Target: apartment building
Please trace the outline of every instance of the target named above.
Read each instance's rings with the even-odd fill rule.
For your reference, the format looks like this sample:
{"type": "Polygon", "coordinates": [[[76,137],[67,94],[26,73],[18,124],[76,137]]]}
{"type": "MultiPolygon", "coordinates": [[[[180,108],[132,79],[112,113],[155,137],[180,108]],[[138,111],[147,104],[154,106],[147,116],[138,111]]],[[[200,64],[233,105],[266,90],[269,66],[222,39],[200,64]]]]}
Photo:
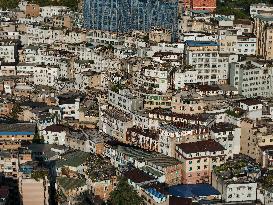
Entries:
{"type": "Polygon", "coordinates": [[[109,104],[125,112],[132,112],[140,110],[144,109],[143,108],[143,99],[139,98],[140,97],[135,96],[131,93],[129,89],[115,89],[115,85],[114,85],[112,90],[109,89],[108,92],[108,98],[109,104]]]}
{"type": "Polygon", "coordinates": [[[153,28],[149,33],[149,40],[159,43],[164,42],[169,42],[170,44],[172,35],[171,32],[169,30],[163,29],[153,28]]]}
{"type": "Polygon", "coordinates": [[[159,92],[150,92],[146,93],[140,93],[144,95],[144,108],[150,110],[159,108],[166,109],[172,108],[171,107],[172,97],[171,93],[167,93],[163,94],[159,92]]]}
{"type": "Polygon", "coordinates": [[[200,98],[201,96],[196,93],[190,93],[181,91],[181,92],[173,96],[172,101],[172,111],[176,113],[183,114],[189,114],[187,113],[196,114],[203,113],[206,106],[206,103],[201,99],[200,98]]]}
{"type": "Polygon", "coordinates": [[[240,152],[240,140],[241,132],[240,128],[232,124],[226,123],[217,123],[212,127],[210,132],[211,136],[211,139],[213,139],[221,144],[227,151],[227,157],[233,158],[234,155],[238,155],[240,152]]]}
{"type": "Polygon", "coordinates": [[[41,135],[43,136],[45,143],[50,144],[64,145],[65,144],[66,132],[66,127],[65,127],[62,125],[55,124],[53,125],[48,126],[42,131],[41,135]]]}
{"type": "Polygon", "coordinates": [[[20,166],[19,180],[19,191],[23,205],[48,205],[49,203],[49,185],[48,174],[48,170],[38,167],[36,162],[29,162],[24,164],[20,166]]]}
{"type": "Polygon", "coordinates": [[[104,141],[101,133],[96,129],[92,129],[88,130],[71,130],[67,133],[65,141],[65,145],[73,149],[76,149],[85,152],[96,154],[102,154],[104,150],[104,141]]]}
{"type": "Polygon", "coordinates": [[[45,7],[40,7],[40,16],[44,18],[49,17],[57,16],[58,15],[62,15],[68,12],[68,7],[62,6],[43,6],[45,7]]]}
{"type": "Polygon", "coordinates": [[[200,141],[188,143],[183,143],[176,145],[176,158],[182,162],[183,170],[183,183],[188,184],[205,183],[209,183],[211,178],[211,172],[213,168],[222,164],[225,162],[227,153],[226,149],[219,143],[214,140],[206,140],[204,141],[200,141]]]}
{"type": "Polygon", "coordinates": [[[87,192],[88,188],[85,180],[84,179],[76,178],[71,177],[71,178],[65,176],[61,176],[56,178],[56,188],[57,192],[60,196],[60,198],[58,198],[58,203],[61,204],[69,204],[74,205],[80,202],[81,202],[81,197],[80,197],[82,194],[87,192]],[[59,194],[63,193],[62,194],[62,195],[59,194]]]}
{"type": "Polygon", "coordinates": [[[225,66],[218,67],[219,63],[217,62],[219,61],[223,62],[223,59],[220,58],[219,53],[219,44],[215,42],[205,41],[186,41],[185,53],[186,55],[186,64],[191,65],[194,70],[198,71],[197,79],[197,82],[203,84],[217,84],[222,80],[227,80],[228,76],[228,59],[225,59],[225,66]],[[221,73],[220,75],[218,74],[221,73]]]}
{"type": "Polygon", "coordinates": [[[88,42],[100,45],[103,44],[118,45],[122,45],[124,42],[124,36],[117,34],[119,33],[114,32],[98,30],[89,30],[87,33],[87,42],[88,42]]]}
{"type": "Polygon", "coordinates": [[[40,14],[40,6],[37,4],[27,4],[25,8],[25,15],[28,17],[38,17],[40,14]]]}
{"type": "Polygon", "coordinates": [[[91,194],[99,198],[104,201],[108,200],[110,196],[110,193],[115,189],[117,182],[118,184],[118,179],[116,171],[116,168],[111,164],[109,160],[104,159],[99,156],[95,155],[92,155],[90,160],[88,164],[89,169],[88,170],[88,174],[86,174],[87,181],[86,181],[90,194],[91,194]]]}
{"type": "Polygon", "coordinates": [[[159,128],[160,128],[159,141],[159,152],[171,157],[175,157],[176,155],[176,145],[179,144],[184,143],[195,142],[209,139],[208,134],[208,129],[202,126],[187,124],[188,123],[172,122],[174,123],[165,124],[161,124],[159,128]]]}
{"type": "Polygon", "coordinates": [[[257,183],[256,178],[259,174],[260,170],[259,166],[251,161],[251,159],[241,159],[240,156],[236,159],[228,162],[227,163],[215,168],[212,173],[211,183],[213,187],[220,191],[223,201],[229,203],[242,203],[247,202],[256,201],[257,197],[256,191],[257,189],[257,183]],[[243,168],[245,170],[242,175],[243,168]]]}
{"type": "Polygon", "coordinates": [[[163,66],[160,64],[153,64],[148,66],[142,67],[140,71],[135,73],[134,76],[134,84],[137,88],[147,90],[152,90],[156,92],[166,93],[167,89],[169,88],[170,82],[169,83],[170,70],[172,69],[170,65],[168,66],[163,66]]]}
{"type": "Polygon", "coordinates": [[[4,39],[0,41],[0,52],[2,64],[7,63],[18,63],[19,61],[19,57],[18,48],[20,45],[20,41],[18,40],[8,39],[4,39]]]}
{"type": "Polygon", "coordinates": [[[55,85],[57,80],[59,77],[59,68],[54,66],[36,66],[35,68],[34,75],[33,80],[34,78],[34,84],[37,85],[53,86],[55,85]]]}
{"type": "Polygon", "coordinates": [[[114,138],[123,142],[126,142],[126,133],[127,129],[133,126],[132,118],[129,114],[117,109],[111,109],[107,108],[105,109],[100,111],[100,123],[101,129],[104,133],[113,137],[114,138]]]}
{"type": "Polygon", "coordinates": [[[1,100],[0,103],[0,115],[1,117],[8,116],[9,116],[12,110],[13,104],[14,103],[5,100],[1,100]]]}
{"type": "Polygon", "coordinates": [[[243,62],[231,63],[230,68],[230,85],[233,86],[238,89],[240,95],[242,95],[246,97],[258,97],[256,96],[271,97],[272,95],[272,90],[271,90],[273,79],[272,80],[272,75],[273,69],[271,65],[264,61],[241,61],[243,62]]]}
{"type": "Polygon", "coordinates": [[[264,3],[260,3],[256,4],[251,4],[250,7],[250,14],[252,18],[260,14],[268,12],[273,11],[273,7],[270,5],[268,5],[264,3]]]}
{"type": "Polygon", "coordinates": [[[249,33],[243,32],[242,29],[238,28],[223,28],[218,30],[219,34],[220,53],[232,53],[240,55],[254,55],[256,54],[257,46],[257,40],[256,36],[252,34],[248,29],[249,33]]]}
{"type": "Polygon", "coordinates": [[[159,150],[159,133],[156,131],[145,129],[143,129],[139,127],[133,126],[135,127],[129,128],[127,129],[126,138],[126,140],[128,143],[141,148],[145,150],[154,151],[158,152],[159,150]]]}
{"type": "Polygon", "coordinates": [[[3,150],[7,150],[18,149],[18,146],[20,146],[22,142],[27,141],[32,141],[33,138],[35,133],[35,124],[29,123],[17,123],[13,124],[0,124],[0,142],[2,142],[1,146],[0,146],[3,150]]]}
{"type": "Polygon", "coordinates": [[[58,104],[61,111],[61,115],[62,119],[66,119],[65,118],[69,119],[73,119],[78,120],[79,118],[79,113],[81,98],[78,94],[72,93],[65,93],[65,94],[58,96],[58,104]]]}
{"type": "Polygon", "coordinates": [[[273,49],[272,45],[273,31],[272,22],[273,24],[273,16],[271,15],[266,15],[260,14],[262,15],[256,15],[254,18],[254,34],[256,35],[257,39],[257,50],[256,55],[262,56],[265,60],[272,60],[273,58],[273,49]]]}
{"type": "Polygon", "coordinates": [[[236,50],[236,54],[243,55],[250,55],[254,56],[256,54],[257,46],[257,37],[252,34],[247,34],[243,35],[238,35],[237,38],[236,50]]]}
{"type": "Polygon", "coordinates": [[[180,69],[175,70],[174,79],[173,85],[174,83],[174,88],[178,90],[181,89],[183,89],[186,85],[197,84],[198,80],[198,71],[190,66],[185,66],[180,69]]]}
{"type": "Polygon", "coordinates": [[[261,164],[263,168],[264,167],[272,167],[272,149],[273,143],[272,128],[272,124],[260,121],[259,120],[256,124],[254,120],[246,120],[242,121],[242,126],[245,126],[242,128],[241,145],[241,153],[242,153],[256,160],[256,162],[261,164]]]}
{"type": "Polygon", "coordinates": [[[1,151],[0,154],[0,169],[1,173],[3,173],[5,177],[17,178],[19,168],[18,159],[18,154],[17,152],[13,152],[11,153],[7,151],[1,151]]]}

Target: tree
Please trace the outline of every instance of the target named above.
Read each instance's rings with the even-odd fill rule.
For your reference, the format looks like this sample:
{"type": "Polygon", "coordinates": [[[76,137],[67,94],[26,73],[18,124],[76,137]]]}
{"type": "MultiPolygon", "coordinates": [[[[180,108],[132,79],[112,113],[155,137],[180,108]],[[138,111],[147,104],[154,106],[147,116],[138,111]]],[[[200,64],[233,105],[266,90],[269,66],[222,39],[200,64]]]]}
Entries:
{"type": "Polygon", "coordinates": [[[17,7],[19,2],[19,0],[0,0],[0,8],[2,8],[4,10],[9,9],[13,9],[17,7]]]}
{"type": "Polygon", "coordinates": [[[11,113],[12,114],[10,114],[12,119],[14,120],[18,120],[19,115],[23,110],[19,104],[17,103],[16,102],[13,106],[11,113]]]}
{"type": "Polygon", "coordinates": [[[110,193],[110,204],[117,205],[139,205],[143,204],[143,200],[142,199],[138,194],[136,190],[130,185],[128,183],[126,179],[126,178],[121,177],[123,178],[120,178],[118,183],[116,189],[110,193]]]}
{"type": "Polygon", "coordinates": [[[39,135],[38,128],[36,125],[34,137],[33,138],[32,143],[37,144],[44,144],[44,137],[39,135]]]}

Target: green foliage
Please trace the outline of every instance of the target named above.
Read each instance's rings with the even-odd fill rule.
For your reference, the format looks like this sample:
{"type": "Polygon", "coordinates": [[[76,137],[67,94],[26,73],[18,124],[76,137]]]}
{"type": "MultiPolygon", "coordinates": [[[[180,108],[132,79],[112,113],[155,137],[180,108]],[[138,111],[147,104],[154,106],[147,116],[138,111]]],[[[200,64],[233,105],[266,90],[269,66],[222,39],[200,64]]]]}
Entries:
{"type": "Polygon", "coordinates": [[[39,181],[40,179],[44,179],[47,175],[48,177],[48,172],[46,171],[35,171],[31,173],[31,177],[37,181],[39,181]]]}
{"type": "Polygon", "coordinates": [[[235,15],[235,18],[238,19],[245,19],[250,18],[249,11],[250,5],[252,4],[264,2],[264,3],[268,3],[271,1],[273,2],[273,0],[232,0],[218,0],[217,5],[217,13],[225,15],[235,15]]]}
{"type": "Polygon", "coordinates": [[[268,189],[272,187],[273,187],[273,175],[270,175],[270,174],[266,177],[265,177],[263,185],[263,188],[268,189]]]}
{"type": "Polygon", "coordinates": [[[32,143],[37,144],[44,144],[44,137],[39,135],[38,129],[36,125],[36,127],[34,137],[32,141],[32,143]]]}
{"type": "Polygon", "coordinates": [[[18,120],[18,117],[19,115],[23,110],[18,103],[15,103],[12,109],[11,115],[10,113],[12,119],[14,120],[18,120]]]}
{"type": "Polygon", "coordinates": [[[124,88],[123,87],[121,84],[113,84],[111,88],[112,91],[116,93],[120,92],[118,91],[124,88]]]}
{"type": "Polygon", "coordinates": [[[110,203],[114,205],[139,205],[143,204],[143,200],[142,199],[138,194],[136,190],[131,186],[130,186],[125,178],[121,178],[120,177],[119,182],[115,190],[110,193],[110,203]]]}
{"type": "Polygon", "coordinates": [[[234,111],[232,110],[226,110],[225,113],[233,117],[236,117],[237,118],[241,116],[234,111]]]}
{"type": "Polygon", "coordinates": [[[4,10],[9,9],[13,9],[17,7],[19,2],[19,0],[0,0],[0,8],[2,8],[4,10]]]}

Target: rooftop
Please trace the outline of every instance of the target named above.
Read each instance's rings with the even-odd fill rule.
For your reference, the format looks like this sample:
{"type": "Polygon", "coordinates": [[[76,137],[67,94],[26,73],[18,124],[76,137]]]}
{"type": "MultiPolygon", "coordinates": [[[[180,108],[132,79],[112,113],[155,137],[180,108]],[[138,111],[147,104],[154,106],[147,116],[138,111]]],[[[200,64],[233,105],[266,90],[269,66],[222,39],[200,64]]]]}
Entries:
{"type": "Polygon", "coordinates": [[[122,153],[130,157],[137,159],[137,160],[146,161],[148,164],[153,165],[160,167],[164,167],[163,168],[180,164],[180,163],[177,159],[161,154],[153,152],[151,152],[143,151],[143,150],[131,147],[122,146],[118,146],[118,148],[117,148],[119,153],[122,153]]]}
{"type": "Polygon", "coordinates": [[[223,180],[227,182],[228,183],[238,183],[255,182],[257,178],[256,178],[260,172],[260,168],[259,166],[254,160],[247,156],[243,155],[239,155],[234,157],[234,159],[228,161],[224,164],[215,168],[214,173],[223,180]]]}
{"type": "Polygon", "coordinates": [[[88,153],[80,151],[72,151],[74,152],[70,152],[63,155],[60,157],[62,158],[57,161],[56,162],[56,167],[61,167],[66,166],[77,167],[87,162],[89,157],[90,157],[90,153],[88,153]]]}
{"type": "Polygon", "coordinates": [[[234,125],[229,123],[218,123],[214,125],[211,129],[214,133],[224,132],[228,131],[232,131],[236,128],[238,127],[234,125]]]}
{"type": "Polygon", "coordinates": [[[209,151],[210,152],[222,151],[226,149],[219,143],[214,140],[204,140],[206,141],[201,141],[186,143],[184,143],[176,145],[178,148],[182,149],[183,152],[188,153],[192,153],[205,152],[209,151]]]}
{"type": "Polygon", "coordinates": [[[97,155],[91,155],[87,165],[88,167],[87,173],[93,182],[108,180],[112,177],[113,177],[117,176],[115,167],[107,160],[97,155]]]}
{"type": "Polygon", "coordinates": [[[246,99],[242,100],[239,102],[247,105],[250,106],[255,105],[262,104],[262,102],[260,100],[256,99],[246,99]]]}
{"type": "Polygon", "coordinates": [[[57,181],[60,187],[64,189],[66,191],[72,190],[86,185],[86,180],[77,178],[60,177],[57,177],[57,181]]]}
{"type": "Polygon", "coordinates": [[[47,131],[54,132],[62,132],[67,130],[67,127],[63,125],[59,124],[55,124],[48,126],[43,130],[45,131],[49,132],[47,131]]]}
{"type": "Polygon", "coordinates": [[[36,125],[33,123],[17,123],[13,124],[0,124],[0,135],[31,135],[35,133],[35,131],[36,125]]]}
{"type": "Polygon", "coordinates": [[[218,46],[220,45],[216,42],[212,41],[198,41],[188,40],[185,42],[188,46],[192,47],[196,47],[211,46],[218,46]]]}
{"type": "Polygon", "coordinates": [[[187,198],[202,197],[207,196],[211,196],[220,195],[220,192],[210,185],[208,184],[189,184],[181,185],[183,184],[169,187],[169,193],[173,196],[187,198]]]}
{"type": "Polygon", "coordinates": [[[156,179],[151,176],[147,174],[143,171],[142,171],[139,169],[134,169],[129,171],[128,171],[124,173],[124,176],[132,181],[136,183],[140,183],[147,182],[155,180],[156,179]]]}

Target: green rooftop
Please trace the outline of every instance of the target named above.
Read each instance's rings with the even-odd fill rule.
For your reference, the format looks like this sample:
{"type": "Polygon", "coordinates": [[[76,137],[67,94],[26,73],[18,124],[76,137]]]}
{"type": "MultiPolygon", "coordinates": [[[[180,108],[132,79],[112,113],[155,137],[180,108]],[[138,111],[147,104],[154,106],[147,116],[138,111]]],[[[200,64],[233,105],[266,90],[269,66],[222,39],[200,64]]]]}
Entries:
{"type": "Polygon", "coordinates": [[[61,177],[57,177],[57,181],[60,187],[64,189],[66,191],[75,189],[86,185],[86,181],[83,179],[75,178],[61,177]]]}
{"type": "Polygon", "coordinates": [[[90,153],[88,153],[80,151],[74,151],[76,152],[71,152],[61,156],[62,158],[57,161],[56,162],[56,167],[61,167],[66,166],[77,167],[83,164],[87,161],[90,156],[90,153]]]}

